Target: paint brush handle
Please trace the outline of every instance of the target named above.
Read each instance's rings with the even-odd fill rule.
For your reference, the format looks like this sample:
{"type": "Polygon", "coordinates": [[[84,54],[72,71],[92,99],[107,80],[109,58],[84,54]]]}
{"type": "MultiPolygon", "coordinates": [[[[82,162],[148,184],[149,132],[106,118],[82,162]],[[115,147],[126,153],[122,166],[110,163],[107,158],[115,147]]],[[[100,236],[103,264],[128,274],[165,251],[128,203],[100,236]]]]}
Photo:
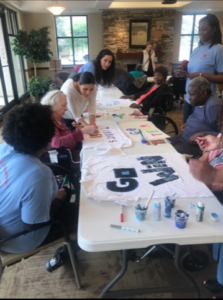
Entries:
{"type": "Polygon", "coordinates": [[[151,201],[152,198],[155,191],[153,189],[144,207],[144,209],[147,209],[148,206],[150,201],[151,201]]]}
{"type": "Polygon", "coordinates": [[[139,128],[139,132],[143,140],[145,140],[145,139],[143,135],[141,130],[139,128]]]}

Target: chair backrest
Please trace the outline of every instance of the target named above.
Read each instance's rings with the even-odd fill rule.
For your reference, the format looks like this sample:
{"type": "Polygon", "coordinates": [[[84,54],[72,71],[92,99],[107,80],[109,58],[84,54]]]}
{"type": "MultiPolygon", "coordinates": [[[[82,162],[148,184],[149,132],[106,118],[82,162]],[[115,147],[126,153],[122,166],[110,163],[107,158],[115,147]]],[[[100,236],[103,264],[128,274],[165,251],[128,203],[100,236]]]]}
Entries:
{"type": "Polygon", "coordinates": [[[60,89],[61,87],[66,80],[67,80],[69,75],[70,75],[70,72],[62,71],[60,71],[56,73],[55,76],[55,83],[60,89]]]}
{"type": "Polygon", "coordinates": [[[74,71],[76,72],[80,71],[79,70],[83,65],[84,64],[79,64],[74,66],[74,71]]]}
{"type": "Polygon", "coordinates": [[[172,81],[171,83],[173,92],[174,95],[185,94],[186,94],[185,88],[186,86],[186,79],[184,78],[179,77],[175,77],[172,81]]]}

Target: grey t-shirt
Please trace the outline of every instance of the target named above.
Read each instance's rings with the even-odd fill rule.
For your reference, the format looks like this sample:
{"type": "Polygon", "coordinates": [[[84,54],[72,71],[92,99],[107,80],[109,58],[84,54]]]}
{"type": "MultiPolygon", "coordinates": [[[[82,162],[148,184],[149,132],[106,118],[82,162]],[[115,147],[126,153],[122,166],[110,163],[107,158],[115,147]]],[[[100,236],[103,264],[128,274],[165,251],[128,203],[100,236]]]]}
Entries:
{"type": "Polygon", "coordinates": [[[217,96],[211,95],[207,102],[202,106],[196,106],[194,112],[188,118],[186,122],[187,125],[182,136],[183,139],[187,141],[192,135],[198,132],[204,132],[206,136],[207,135],[209,134],[212,135],[217,136],[218,133],[212,130],[211,127],[211,123],[212,123],[217,120],[218,113],[222,103],[222,99],[215,97],[217,96]]]}

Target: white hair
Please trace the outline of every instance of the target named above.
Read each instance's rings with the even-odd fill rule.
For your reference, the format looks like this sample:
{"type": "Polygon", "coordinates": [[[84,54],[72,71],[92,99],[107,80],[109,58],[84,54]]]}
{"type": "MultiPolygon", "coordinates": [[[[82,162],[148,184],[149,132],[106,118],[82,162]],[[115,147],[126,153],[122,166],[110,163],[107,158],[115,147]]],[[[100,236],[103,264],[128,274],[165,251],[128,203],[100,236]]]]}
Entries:
{"type": "Polygon", "coordinates": [[[43,105],[47,105],[54,106],[59,102],[60,98],[61,95],[65,95],[62,91],[58,90],[53,90],[55,91],[49,91],[46,95],[45,94],[41,100],[41,104],[43,105]]]}
{"type": "Polygon", "coordinates": [[[190,81],[188,88],[191,87],[196,87],[199,92],[200,93],[204,93],[202,92],[207,91],[208,94],[211,94],[211,89],[209,81],[203,77],[199,77],[201,76],[197,77],[196,77],[190,81]]]}

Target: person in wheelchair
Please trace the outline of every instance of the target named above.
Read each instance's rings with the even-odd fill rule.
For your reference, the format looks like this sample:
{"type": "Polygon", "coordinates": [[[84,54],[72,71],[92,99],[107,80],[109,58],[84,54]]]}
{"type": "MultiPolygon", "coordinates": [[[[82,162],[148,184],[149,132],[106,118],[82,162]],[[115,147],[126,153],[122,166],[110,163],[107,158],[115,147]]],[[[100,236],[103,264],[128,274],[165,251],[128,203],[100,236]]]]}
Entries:
{"type": "Polygon", "coordinates": [[[218,132],[214,131],[212,125],[217,118],[221,106],[222,100],[213,95],[212,94],[210,84],[205,78],[201,77],[196,77],[190,81],[188,89],[189,99],[191,105],[195,107],[194,111],[188,118],[186,123],[182,127],[183,134],[178,135],[168,138],[173,147],[181,154],[187,154],[195,156],[199,155],[201,151],[198,145],[197,146],[196,138],[211,134],[212,135],[217,136],[218,132]]]}
{"type": "MultiPolygon", "coordinates": [[[[6,238],[17,233],[25,230],[29,231],[28,233],[1,243],[1,249],[9,253],[21,253],[33,250],[44,243],[52,234],[50,223],[52,219],[59,219],[64,225],[69,232],[76,232],[78,215],[78,205],[69,202],[69,191],[63,188],[59,190],[53,173],[50,168],[43,164],[40,160],[40,156],[50,148],[55,128],[52,118],[52,112],[50,106],[44,106],[38,103],[31,103],[17,106],[12,109],[8,114],[5,119],[2,135],[5,142],[0,145],[0,155],[1,159],[0,178],[1,207],[0,214],[0,236],[6,238]]],[[[63,234],[62,230],[57,232],[56,240],[63,234]]],[[[76,242],[72,246],[76,252],[78,249],[76,242]]]]}
{"type": "Polygon", "coordinates": [[[70,149],[72,153],[73,161],[79,161],[79,154],[82,146],[81,142],[84,138],[84,134],[94,134],[98,131],[97,126],[93,125],[86,126],[84,127],[80,125],[78,128],[78,124],[75,125],[78,129],[71,132],[66,125],[62,118],[64,114],[67,110],[67,101],[66,96],[63,92],[59,91],[50,91],[42,98],[41,103],[44,105],[50,105],[52,109],[52,117],[54,124],[55,128],[55,132],[53,137],[51,143],[52,148],[56,148],[57,149],[63,147],[70,149]]]}
{"type": "Polygon", "coordinates": [[[160,66],[155,69],[154,80],[154,82],[146,91],[135,94],[130,96],[126,95],[121,96],[120,98],[125,99],[132,99],[136,100],[135,102],[130,105],[130,107],[140,109],[141,111],[144,115],[148,115],[150,108],[162,107],[164,105],[165,95],[168,91],[168,85],[166,84],[166,80],[168,73],[168,71],[166,67],[160,66]]]}
{"type": "Polygon", "coordinates": [[[169,78],[168,83],[171,84],[172,90],[176,101],[181,100],[181,104],[183,104],[184,96],[186,93],[185,86],[186,88],[187,70],[186,72],[188,60],[187,62],[185,59],[181,64],[181,67],[176,69],[173,76],[169,78]]]}

